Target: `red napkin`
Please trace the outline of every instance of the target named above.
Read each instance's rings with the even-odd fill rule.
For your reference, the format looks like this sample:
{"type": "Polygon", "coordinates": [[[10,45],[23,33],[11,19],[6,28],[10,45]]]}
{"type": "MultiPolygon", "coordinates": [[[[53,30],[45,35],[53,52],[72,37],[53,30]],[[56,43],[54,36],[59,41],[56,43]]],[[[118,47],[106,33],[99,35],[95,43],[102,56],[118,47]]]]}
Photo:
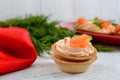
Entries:
{"type": "Polygon", "coordinates": [[[25,29],[16,27],[12,27],[10,28],[0,28],[0,74],[3,74],[19,70],[29,67],[35,60],[37,55],[36,56],[36,51],[33,45],[30,37],[28,32],[25,29]]]}

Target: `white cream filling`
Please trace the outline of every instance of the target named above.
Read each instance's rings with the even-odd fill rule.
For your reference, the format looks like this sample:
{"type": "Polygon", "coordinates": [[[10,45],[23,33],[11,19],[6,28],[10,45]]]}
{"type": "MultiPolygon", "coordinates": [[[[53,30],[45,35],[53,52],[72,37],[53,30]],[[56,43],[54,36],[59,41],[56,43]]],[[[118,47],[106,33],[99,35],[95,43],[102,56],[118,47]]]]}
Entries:
{"type": "Polygon", "coordinates": [[[89,43],[91,46],[87,46],[84,48],[71,48],[70,45],[70,37],[65,37],[67,38],[62,39],[57,42],[56,43],[56,49],[60,52],[67,55],[80,56],[88,56],[93,53],[94,49],[94,46],[93,48],[91,44],[92,43],[89,43]]]}

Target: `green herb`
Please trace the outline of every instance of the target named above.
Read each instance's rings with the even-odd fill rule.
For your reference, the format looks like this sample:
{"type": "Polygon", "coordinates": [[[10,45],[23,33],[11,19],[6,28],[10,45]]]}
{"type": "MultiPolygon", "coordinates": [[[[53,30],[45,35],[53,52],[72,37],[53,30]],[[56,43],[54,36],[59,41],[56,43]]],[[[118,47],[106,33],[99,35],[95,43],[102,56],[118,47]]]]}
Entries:
{"type": "Polygon", "coordinates": [[[110,52],[115,51],[115,47],[105,45],[97,44],[93,44],[94,47],[99,51],[110,52]]]}
{"type": "Polygon", "coordinates": [[[46,52],[49,54],[51,53],[49,52],[51,48],[51,46],[52,44],[60,39],[61,39],[67,36],[72,36],[76,33],[73,31],[71,31],[67,29],[58,27],[58,25],[57,27],[58,21],[49,21],[49,20],[48,16],[45,16],[41,15],[39,16],[27,16],[24,18],[15,18],[3,21],[0,21],[0,26],[4,27],[17,26],[24,28],[28,30],[30,34],[35,47],[37,51],[38,55],[42,55],[45,51],[46,52]]]}
{"type": "Polygon", "coordinates": [[[93,19],[92,23],[97,27],[101,28],[101,24],[102,24],[100,21],[100,19],[96,17],[96,18],[93,19]]]}

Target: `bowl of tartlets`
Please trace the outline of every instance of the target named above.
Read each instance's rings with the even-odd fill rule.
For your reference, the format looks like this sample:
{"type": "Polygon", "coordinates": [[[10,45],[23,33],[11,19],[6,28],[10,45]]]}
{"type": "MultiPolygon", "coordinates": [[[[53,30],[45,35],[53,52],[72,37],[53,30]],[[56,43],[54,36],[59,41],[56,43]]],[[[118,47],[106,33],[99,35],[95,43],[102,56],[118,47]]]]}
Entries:
{"type": "Polygon", "coordinates": [[[63,22],[58,25],[61,27],[67,28],[71,30],[71,29],[75,29],[76,33],[79,34],[87,34],[92,36],[93,38],[92,42],[96,43],[109,45],[118,46],[120,45],[120,26],[119,24],[115,24],[109,21],[107,21],[96,18],[92,20],[87,20],[83,18],[79,18],[76,22],[63,22]]]}

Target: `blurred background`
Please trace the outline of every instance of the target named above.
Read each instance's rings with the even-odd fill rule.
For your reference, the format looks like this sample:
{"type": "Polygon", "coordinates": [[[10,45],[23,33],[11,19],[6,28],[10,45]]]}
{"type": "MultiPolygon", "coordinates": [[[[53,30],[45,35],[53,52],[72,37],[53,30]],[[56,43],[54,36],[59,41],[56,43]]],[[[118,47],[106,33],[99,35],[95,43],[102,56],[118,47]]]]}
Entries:
{"type": "Polygon", "coordinates": [[[46,15],[50,15],[52,20],[56,20],[56,19],[60,21],[74,21],[78,19],[80,17],[84,17],[88,19],[92,19],[96,17],[98,17],[104,19],[110,20],[114,20],[119,23],[120,23],[120,0],[0,0],[0,20],[3,20],[16,17],[28,15],[38,15],[42,14],[46,15]]]}

